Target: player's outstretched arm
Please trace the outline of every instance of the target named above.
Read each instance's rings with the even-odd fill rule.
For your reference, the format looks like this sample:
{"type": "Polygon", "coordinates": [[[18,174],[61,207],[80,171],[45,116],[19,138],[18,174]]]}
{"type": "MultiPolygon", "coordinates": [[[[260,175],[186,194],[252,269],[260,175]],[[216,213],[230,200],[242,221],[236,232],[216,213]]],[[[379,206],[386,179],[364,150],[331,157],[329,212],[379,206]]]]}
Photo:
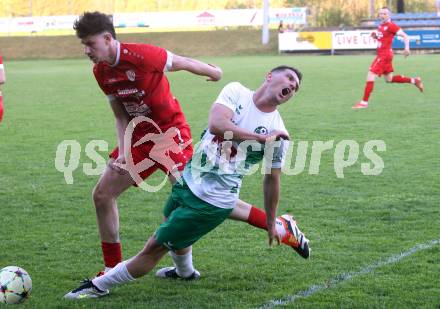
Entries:
{"type": "Polygon", "coordinates": [[[264,196],[264,203],[266,214],[267,225],[268,229],[269,245],[272,245],[274,239],[276,240],[278,245],[280,244],[280,236],[276,233],[275,222],[280,190],[280,179],[281,169],[277,168],[272,168],[270,174],[266,174],[264,178],[263,186],[264,196]]]}
{"type": "Polygon", "coordinates": [[[171,67],[168,71],[179,71],[184,70],[190,72],[194,74],[208,77],[207,81],[216,81],[220,80],[223,74],[221,68],[214,65],[205,63],[191,58],[180,56],[174,54],[171,67]]]}
{"type": "Polygon", "coordinates": [[[231,132],[232,134],[231,140],[237,140],[241,141],[246,140],[253,140],[258,142],[263,143],[269,142],[281,139],[289,140],[290,138],[288,133],[283,131],[276,130],[271,132],[267,135],[263,134],[258,134],[239,127],[232,122],[233,115],[233,111],[229,108],[219,103],[215,103],[212,107],[210,113],[208,123],[208,128],[211,134],[222,137],[224,137],[226,132],[231,132]]]}
{"type": "Polygon", "coordinates": [[[410,54],[410,41],[408,35],[401,29],[395,34],[402,37],[404,42],[404,51],[403,53],[405,57],[409,56],[410,54]]]}

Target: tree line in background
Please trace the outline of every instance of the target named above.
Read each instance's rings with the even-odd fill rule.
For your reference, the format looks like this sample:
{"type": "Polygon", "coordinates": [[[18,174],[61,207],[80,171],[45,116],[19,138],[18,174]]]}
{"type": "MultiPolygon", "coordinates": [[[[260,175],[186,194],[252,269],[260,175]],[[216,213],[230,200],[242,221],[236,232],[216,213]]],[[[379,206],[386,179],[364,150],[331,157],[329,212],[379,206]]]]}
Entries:
{"type": "MultiPolygon", "coordinates": [[[[85,11],[99,10],[107,13],[172,11],[193,10],[228,9],[261,8],[263,0],[66,0],[62,1],[46,0],[0,0],[0,17],[34,16],[69,15],[78,15],[85,11]]],[[[362,19],[370,18],[370,4],[374,4],[375,9],[384,6],[388,6],[395,10],[398,0],[274,0],[270,2],[272,8],[289,7],[308,7],[310,14],[310,25],[322,27],[345,25],[349,26],[358,24],[362,19]]],[[[435,0],[405,0],[405,8],[406,12],[426,12],[435,10],[435,0]]]]}

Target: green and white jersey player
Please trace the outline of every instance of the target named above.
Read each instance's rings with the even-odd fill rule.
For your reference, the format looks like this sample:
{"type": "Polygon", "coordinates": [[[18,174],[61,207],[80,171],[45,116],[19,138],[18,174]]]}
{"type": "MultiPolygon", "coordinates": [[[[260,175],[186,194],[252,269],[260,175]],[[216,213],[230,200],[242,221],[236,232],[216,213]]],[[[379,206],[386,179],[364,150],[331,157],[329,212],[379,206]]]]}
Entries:
{"type": "MultiPolygon", "coordinates": [[[[238,199],[243,176],[255,171],[252,166],[266,158],[266,164],[275,169],[280,169],[282,164],[283,152],[286,142],[282,140],[277,143],[261,143],[257,140],[267,137],[269,132],[287,132],[280,114],[277,109],[266,112],[259,109],[254,102],[255,92],[247,88],[238,82],[233,82],[225,86],[216,100],[210,123],[210,130],[205,131],[195,153],[183,172],[183,177],[191,191],[199,198],[208,203],[220,208],[233,209],[238,199]],[[236,128],[230,127],[231,131],[225,131],[223,138],[211,131],[219,133],[225,129],[216,127],[217,122],[231,122],[236,128]],[[232,131],[237,128],[255,134],[254,139],[242,140],[237,139],[240,133],[232,131]],[[212,118],[220,116],[221,119],[212,118]]],[[[268,173],[272,172],[268,168],[268,173]]]]}
{"type": "MultiPolygon", "coordinates": [[[[64,296],[71,299],[94,298],[109,294],[108,289],[116,285],[134,280],[150,272],[168,251],[185,250],[228,218],[234,208],[239,192],[243,176],[249,172],[253,165],[265,158],[268,169],[263,182],[264,197],[269,245],[275,240],[279,243],[280,239],[276,227],[276,213],[279,197],[281,167],[283,154],[283,143],[275,142],[290,139],[280,115],[277,110],[278,106],[288,101],[298,91],[302,76],[296,68],[280,65],[267,74],[262,85],[254,92],[237,83],[230,83],[224,88],[211,109],[208,126],[209,132],[205,133],[192,159],[186,166],[181,181],[175,183],[164,209],[164,214],[167,219],[150,238],[143,249],[136,256],[120,263],[104,275],[85,282],[64,296]]],[[[309,253],[308,241],[293,222],[295,231],[292,231],[298,243],[298,253],[308,257],[309,253]]],[[[193,276],[184,279],[194,279],[195,272],[191,262],[185,266],[193,276]]],[[[165,275],[169,270],[165,268],[158,271],[159,277],[170,277],[165,275]]]]}

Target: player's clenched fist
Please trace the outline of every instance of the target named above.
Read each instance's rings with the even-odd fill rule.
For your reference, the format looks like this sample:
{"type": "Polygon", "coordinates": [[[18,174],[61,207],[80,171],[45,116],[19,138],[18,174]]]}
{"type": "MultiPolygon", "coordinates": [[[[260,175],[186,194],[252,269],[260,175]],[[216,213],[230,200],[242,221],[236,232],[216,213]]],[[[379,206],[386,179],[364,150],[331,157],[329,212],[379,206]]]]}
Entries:
{"type": "Polygon", "coordinates": [[[290,137],[288,133],[284,131],[276,130],[273,131],[267,135],[263,135],[262,138],[263,139],[259,142],[266,143],[276,141],[283,139],[286,140],[290,140],[290,137]]]}
{"type": "Polygon", "coordinates": [[[208,81],[217,81],[221,79],[223,74],[222,69],[219,67],[215,65],[211,64],[209,64],[213,69],[211,70],[211,74],[207,80],[208,81]]]}
{"type": "Polygon", "coordinates": [[[120,174],[124,174],[128,172],[127,171],[125,167],[126,165],[126,160],[124,155],[120,155],[112,162],[111,162],[109,166],[114,170],[120,174]]]}

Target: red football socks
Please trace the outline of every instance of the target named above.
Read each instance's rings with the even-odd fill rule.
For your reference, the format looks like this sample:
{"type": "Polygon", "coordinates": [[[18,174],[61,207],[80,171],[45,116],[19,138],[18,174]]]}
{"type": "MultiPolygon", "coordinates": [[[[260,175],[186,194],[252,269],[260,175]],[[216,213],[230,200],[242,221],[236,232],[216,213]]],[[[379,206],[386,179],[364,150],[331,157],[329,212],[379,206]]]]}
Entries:
{"type": "Polygon", "coordinates": [[[252,225],[259,228],[267,230],[266,214],[265,211],[262,210],[256,207],[252,206],[247,222],[251,225],[252,225]]]}
{"type": "Polygon", "coordinates": [[[0,97],[0,122],[2,121],[3,117],[3,110],[4,112],[3,103],[3,98],[1,94],[0,97]]]}
{"type": "Polygon", "coordinates": [[[120,243],[111,243],[101,242],[101,245],[104,259],[105,267],[113,268],[115,266],[119,263],[122,262],[122,248],[120,243]]]}
{"type": "Polygon", "coordinates": [[[370,95],[374,88],[374,81],[367,81],[365,86],[363,99],[362,99],[364,102],[368,102],[369,98],[370,95]]]}
{"type": "Polygon", "coordinates": [[[411,78],[399,75],[395,75],[395,77],[394,75],[391,82],[394,83],[411,83],[411,78]]]}

